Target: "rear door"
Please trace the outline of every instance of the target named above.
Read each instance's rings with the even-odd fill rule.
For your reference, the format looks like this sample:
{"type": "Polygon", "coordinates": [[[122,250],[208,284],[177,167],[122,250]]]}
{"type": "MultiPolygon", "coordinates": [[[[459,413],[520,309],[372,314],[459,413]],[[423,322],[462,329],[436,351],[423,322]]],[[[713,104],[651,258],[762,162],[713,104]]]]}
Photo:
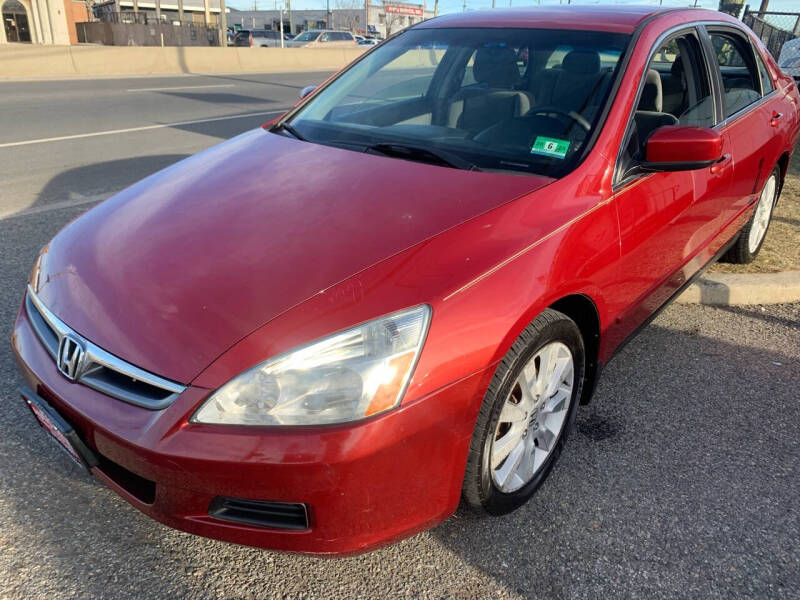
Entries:
{"type": "Polygon", "coordinates": [[[718,215],[715,229],[722,230],[756,198],[778,158],[778,148],[775,144],[774,128],[770,125],[773,115],[774,86],[762,88],[761,75],[749,38],[740,29],[729,26],[708,26],[705,48],[714,67],[723,118],[716,128],[727,138],[730,145],[732,158],[732,177],[729,195],[711,200],[718,215]]]}

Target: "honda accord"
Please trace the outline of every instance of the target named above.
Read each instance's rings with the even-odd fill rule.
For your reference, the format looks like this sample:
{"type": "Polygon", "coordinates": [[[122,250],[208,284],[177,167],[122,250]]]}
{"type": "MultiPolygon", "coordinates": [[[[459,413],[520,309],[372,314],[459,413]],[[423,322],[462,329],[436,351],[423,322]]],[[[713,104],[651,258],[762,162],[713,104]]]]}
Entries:
{"type": "Polygon", "coordinates": [[[419,23],[364,54],[273,122],[190,157],[124,190],[69,224],[44,247],[35,263],[11,338],[25,382],[20,393],[40,424],[77,461],[142,512],[174,528],[230,542],[311,554],[354,554],[412,535],[449,517],[461,501],[489,515],[508,513],[528,501],[554,469],[580,405],[589,401],[604,364],[709,264],[719,258],[740,263],[752,261],[762,246],[800,128],[797,87],[749,30],[732,17],[705,10],[567,6],[454,14],[419,23]]]}

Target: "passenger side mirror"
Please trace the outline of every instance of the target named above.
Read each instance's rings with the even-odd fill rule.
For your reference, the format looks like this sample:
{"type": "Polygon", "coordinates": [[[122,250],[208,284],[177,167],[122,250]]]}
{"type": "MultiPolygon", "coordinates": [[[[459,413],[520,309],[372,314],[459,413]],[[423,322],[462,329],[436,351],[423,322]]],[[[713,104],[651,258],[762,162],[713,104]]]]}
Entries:
{"type": "Polygon", "coordinates": [[[312,85],[304,87],[300,92],[299,95],[299,99],[303,99],[310,94],[315,90],[317,86],[313,85],[312,85]]]}
{"type": "Polygon", "coordinates": [[[645,171],[681,171],[694,170],[710,166],[722,159],[723,140],[720,134],[713,129],[693,126],[665,126],[656,130],[647,140],[645,148],[646,159],[638,166],[645,171]]]}

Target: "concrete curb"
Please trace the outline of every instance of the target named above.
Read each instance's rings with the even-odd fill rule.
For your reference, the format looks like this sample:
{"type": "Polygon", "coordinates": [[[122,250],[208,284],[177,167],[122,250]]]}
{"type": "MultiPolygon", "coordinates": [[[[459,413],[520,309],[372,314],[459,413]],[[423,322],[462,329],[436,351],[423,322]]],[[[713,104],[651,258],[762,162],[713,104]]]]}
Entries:
{"type": "Polygon", "coordinates": [[[707,274],[690,286],[675,301],[684,304],[725,305],[746,305],[787,303],[800,301],[800,270],[779,273],[727,274],[707,274]]]}

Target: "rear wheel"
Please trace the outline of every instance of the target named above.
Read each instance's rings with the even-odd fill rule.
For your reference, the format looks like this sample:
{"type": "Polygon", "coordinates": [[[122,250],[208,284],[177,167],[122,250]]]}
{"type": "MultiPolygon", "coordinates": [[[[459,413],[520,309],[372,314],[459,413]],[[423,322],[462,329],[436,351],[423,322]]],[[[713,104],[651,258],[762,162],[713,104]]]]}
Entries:
{"type": "Polygon", "coordinates": [[[780,169],[775,167],[765,183],[760,195],[753,214],[741,231],[738,238],[734,244],[722,258],[724,262],[740,264],[750,263],[755,259],[763,244],[771,219],[773,210],[778,198],[780,190],[780,169]]]}
{"type": "Polygon", "coordinates": [[[524,504],[544,482],[561,452],[569,430],[574,421],[584,377],[585,364],[583,340],[576,324],[564,314],[548,308],[523,331],[497,369],[483,402],[472,439],[463,487],[463,495],[468,504],[490,514],[505,514],[524,504]]]}

